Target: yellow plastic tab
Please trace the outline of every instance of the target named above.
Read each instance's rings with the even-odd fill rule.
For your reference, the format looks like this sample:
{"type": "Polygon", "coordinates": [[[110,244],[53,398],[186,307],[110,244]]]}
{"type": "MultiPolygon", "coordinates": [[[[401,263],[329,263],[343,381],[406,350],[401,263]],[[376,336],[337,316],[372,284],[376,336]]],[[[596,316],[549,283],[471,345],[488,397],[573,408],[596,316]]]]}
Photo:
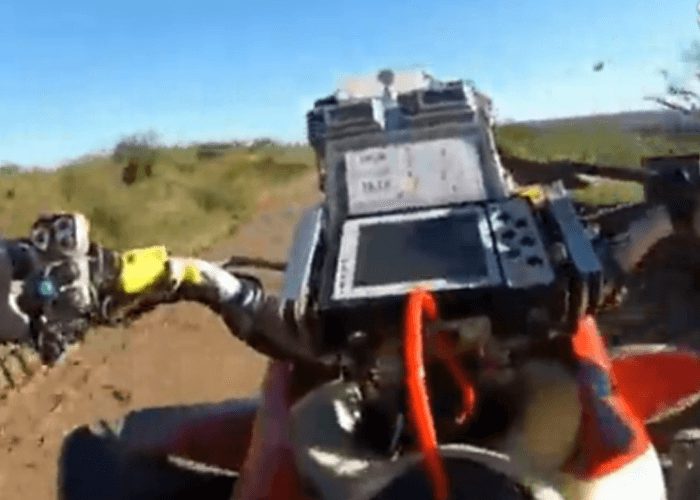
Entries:
{"type": "Polygon", "coordinates": [[[193,284],[201,284],[204,280],[201,272],[194,264],[188,263],[185,267],[182,280],[184,283],[193,284]]]}
{"type": "Polygon", "coordinates": [[[535,205],[539,205],[543,203],[545,199],[544,192],[541,185],[532,185],[524,186],[518,189],[517,194],[522,197],[529,199],[531,203],[535,205]]]}
{"type": "Polygon", "coordinates": [[[154,246],[146,248],[130,250],[122,254],[122,268],[120,278],[120,283],[123,292],[129,294],[137,294],[142,292],[155,285],[167,275],[169,269],[168,264],[168,254],[167,249],[163,246],[154,246]]]}

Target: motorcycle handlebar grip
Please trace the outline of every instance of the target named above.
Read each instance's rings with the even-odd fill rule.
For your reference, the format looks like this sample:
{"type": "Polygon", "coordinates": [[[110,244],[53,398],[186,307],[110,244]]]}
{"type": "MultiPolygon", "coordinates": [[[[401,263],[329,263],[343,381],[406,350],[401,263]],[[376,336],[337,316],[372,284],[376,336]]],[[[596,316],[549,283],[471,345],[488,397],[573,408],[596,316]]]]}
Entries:
{"type": "Polygon", "coordinates": [[[172,257],[170,261],[171,279],[176,285],[177,295],[183,300],[194,300],[207,306],[221,317],[233,335],[260,353],[272,358],[282,360],[293,360],[298,362],[314,364],[326,364],[314,356],[290,331],[284,320],[278,298],[265,293],[262,283],[255,276],[233,272],[221,266],[204,260],[172,257]]]}

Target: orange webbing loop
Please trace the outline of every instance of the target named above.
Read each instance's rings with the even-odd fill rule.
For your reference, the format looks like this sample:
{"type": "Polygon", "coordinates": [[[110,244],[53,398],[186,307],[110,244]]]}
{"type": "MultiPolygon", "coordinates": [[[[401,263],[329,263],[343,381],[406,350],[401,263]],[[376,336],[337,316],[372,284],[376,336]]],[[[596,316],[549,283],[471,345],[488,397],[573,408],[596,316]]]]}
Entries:
{"type": "Polygon", "coordinates": [[[434,496],[436,500],[447,500],[449,493],[448,481],[444,466],[438,451],[436,432],[425,383],[425,370],[423,357],[423,314],[433,321],[437,316],[437,306],[434,297],[427,291],[419,289],[411,292],[408,297],[405,319],[404,357],[406,366],[406,372],[405,376],[408,395],[408,404],[409,416],[417,435],[419,448],[424,456],[426,469],[433,484],[434,496]]]}
{"type": "Polygon", "coordinates": [[[456,421],[460,425],[465,423],[472,415],[476,404],[476,392],[471,379],[459,363],[454,351],[455,345],[442,332],[435,336],[434,341],[438,357],[445,365],[461,391],[462,397],[462,412],[457,416],[456,421]]]}

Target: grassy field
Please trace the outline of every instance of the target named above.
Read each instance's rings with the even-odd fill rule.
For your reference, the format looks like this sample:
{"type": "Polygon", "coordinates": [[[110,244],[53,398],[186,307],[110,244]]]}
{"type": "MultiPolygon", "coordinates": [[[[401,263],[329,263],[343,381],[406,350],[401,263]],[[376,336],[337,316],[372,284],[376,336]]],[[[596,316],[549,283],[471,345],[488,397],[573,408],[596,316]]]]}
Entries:
{"type": "Polygon", "coordinates": [[[243,147],[230,149],[221,156],[207,160],[197,159],[196,148],[164,148],[159,150],[151,177],[141,179],[128,187],[121,180],[122,166],[108,157],[88,159],[55,171],[7,172],[0,173],[0,228],[5,235],[25,235],[29,226],[39,212],[75,209],[86,214],[92,222],[93,237],[107,246],[119,249],[142,245],[163,243],[175,252],[190,253],[199,251],[234,232],[239,224],[247,217],[256,200],[264,189],[286,182],[311,168],[313,156],[307,148],[270,146],[251,150],[243,147]]]}
{"type": "MultiPolygon", "coordinates": [[[[682,154],[700,152],[700,136],[668,136],[633,134],[602,124],[594,127],[574,126],[561,126],[554,130],[538,131],[527,127],[516,125],[500,127],[497,131],[497,139],[500,148],[512,155],[530,160],[547,161],[569,160],[606,165],[639,168],[642,157],[669,154],[682,154]]],[[[643,193],[640,185],[632,182],[607,181],[575,192],[575,197],[580,200],[592,203],[614,203],[620,201],[637,201],[642,199],[643,193]]]]}
{"type": "MultiPolygon", "coordinates": [[[[313,168],[313,153],[306,147],[268,145],[255,148],[240,147],[228,149],[218,156],[208,159],[198,157],[196,147],[159,149],[152,176],[127,187],[121,180],[122,164],[108,157],[86,159],[56,171],[25,171],[19,173],[0,168],[0,229],[5,235],[25,235],[31,221],[41,211],[80,210],[92,220],[94,239],[116,249],[159,243],[165,244],[175,252],[188,253],[197,252],[230,235],[249,214],[255,202],[266,188],[281,184],[313,168]]],[[[633,135],[600,126],[595,128],[564,127],[542,132],[514,125],[501,127],[496,131],[499,147],[511,154],[538,161],[568,159],[636,168],[644,155],[700,151],[700,137],[671,138],[633,135]]],[[[579,199],[600,203],[639,199],[643,193],[637,184],[622,182],[605,182],[575,193],[579,199]]]]}

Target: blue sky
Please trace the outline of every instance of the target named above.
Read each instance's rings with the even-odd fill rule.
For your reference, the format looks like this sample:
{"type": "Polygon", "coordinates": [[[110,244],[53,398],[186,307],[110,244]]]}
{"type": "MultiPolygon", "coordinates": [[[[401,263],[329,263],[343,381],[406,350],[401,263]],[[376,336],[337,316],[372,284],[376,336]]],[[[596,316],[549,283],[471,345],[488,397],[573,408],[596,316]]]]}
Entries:
{"type": "Polygon", "coordinates": [[[314,98],[332,93],[342,75],[373,72],[385,66],[404,68],[421,64],[437,76],[473,79],[480,88],[493,96],[501,118],[526,119],[650,107],[641,98],[664,87],[657,70],[667,67],[683,77],[682,50],[699,36],[697,0],[590,0],[584,3],[565,0],[449,0],[321,1],[191,1],[0,0],[0,160],[49,167],[83,154],[110,148],[122,135],[154,129],[166,143],[270,136],[290,140],[305,140],[304,115],[314,98]],[[592,66],[599,60],[607,62],[603,72],[592,72],[592,66]]]}

